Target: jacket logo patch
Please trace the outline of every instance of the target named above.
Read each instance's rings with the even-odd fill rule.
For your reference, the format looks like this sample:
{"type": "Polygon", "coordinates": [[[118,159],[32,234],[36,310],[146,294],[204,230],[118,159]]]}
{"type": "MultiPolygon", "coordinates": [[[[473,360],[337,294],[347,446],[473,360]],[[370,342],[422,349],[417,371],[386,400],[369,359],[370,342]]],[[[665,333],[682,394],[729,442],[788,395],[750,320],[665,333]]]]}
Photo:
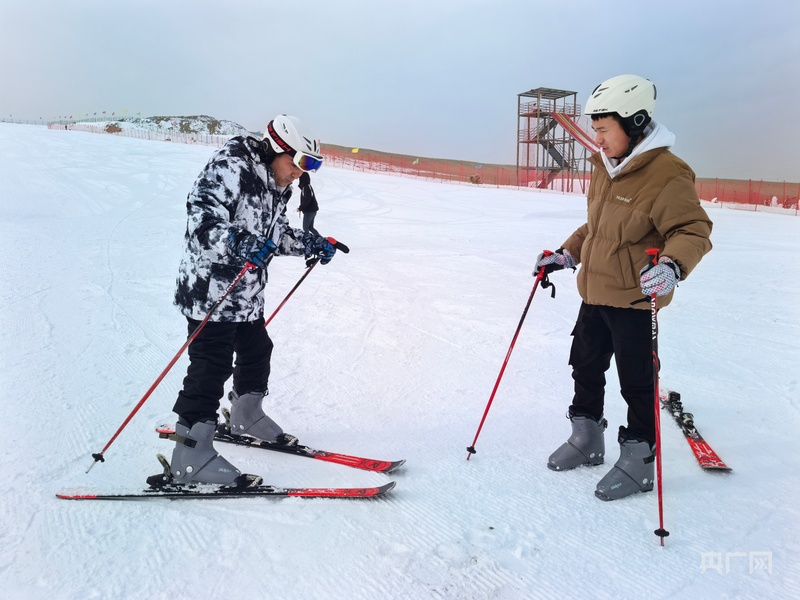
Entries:
{"type": "Polygon", "coordinates": [[[629,198],[618,195],[616,195],[616,200],[621,201],[626,203],[630,203],[632,202],[632,198],[629,198]]]}

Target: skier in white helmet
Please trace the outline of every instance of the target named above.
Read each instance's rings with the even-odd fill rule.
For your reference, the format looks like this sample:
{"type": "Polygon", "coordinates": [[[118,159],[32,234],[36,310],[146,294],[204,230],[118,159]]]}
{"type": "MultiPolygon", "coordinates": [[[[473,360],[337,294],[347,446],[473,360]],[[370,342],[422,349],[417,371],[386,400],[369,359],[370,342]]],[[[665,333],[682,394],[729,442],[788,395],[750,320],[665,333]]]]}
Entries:
{"type": "Polygon", "coordinates": [[[656,293],[659,309],[670,303],[677,283],[686,279],[709,249],[712,224],[697,197],[694,172],[686,163],[669,151],[676,137],[662,125],[652,120],[656,99],[656,87],[650,80],[634,75],[621,75],[607,80],[595,88],[586,104],[585,114],[590,115],[599,152],[589,157],[594,169],[588,193],[588,221],[576,230],[554,253],[544,252],[537,258],[535,274],[580,266],[577,283],[582,302],[573,332],[569,362],[573,369],[574,395],[567,414],[572,426],[572,436],[549,457],[548,467],[556,471],[603,464],[605,457],[604,431],[608,422],[603,418],[605,374],[614,356],[623,397],[628,406],[627,423],[619,428],[620,459],[598,483],[594,494],[602,500],[613,500],[653,489],[655,441],[654,387],[650,303],[635,302],[656,293]],[[646,249],[659,248],[658,265],[652,265],[646,249]]]}
{"type": "Polygon", "coordinates": [[[218,425],[218,410],[227,380],[233,375],[230,424],[233,435],[245,434],[270,442],[296,444],[296,440],[264,413],[262,403],[268,392],[272,344],[264,325],[264,292],[267,281],[267,267],[275,256],[310,256],[327,265],[337,250],[326,238],[291,227],[285,210],[292,194],[291,184],[305,172],[316,172],[323,163],[319,142],[298,118],[281,114],[270,121],[262,139],[245,135],[230,139],[226,145],[214,153],[196,181],[187,199],[188,216],[183,258],[179,270],[175,302],[187,320],[190,337],[247,263],[254,265],[232,289],[187,349],[190,363],[173,411],[178,415],[171,468],[174,484],[217,483],[232,485],[252,485],[258,478],[244,476],[214,449],[213,438],[218,425]]]}

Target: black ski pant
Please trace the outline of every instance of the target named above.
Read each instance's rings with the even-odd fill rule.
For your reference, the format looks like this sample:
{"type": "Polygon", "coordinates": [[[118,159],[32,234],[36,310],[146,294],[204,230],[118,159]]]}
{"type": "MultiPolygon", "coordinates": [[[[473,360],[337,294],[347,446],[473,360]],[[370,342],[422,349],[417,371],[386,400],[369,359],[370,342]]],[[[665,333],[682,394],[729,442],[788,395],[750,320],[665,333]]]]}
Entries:
{"type": "MultiPolygon", "coordinates": [[[[232,374],[234,388],[239,395],[254,391],[267,392],[273,344],[266,331],[264,318],[255,321],[239,323],[208,322],[189,346],[188,351],[190,362],[183,383],[183,387],[172,410],[190,426],[201,420],[216,419],[225,384],[232,374]]],[[[188,337],[193,334],[201,322],[188,318],[188,337]]]]}
{"type": "Polygon", "coordinates": [[[314,211],[303,213],[303,222],[302,227],[303,231],[307,233],[309,231],[315,235],[320,236],[319,232],[315,229],[314,224],[315,218],[318,212],[314,211]]]}
{"type": "Polygon", "coordinates": [[[621,393],[628,406],[626,428],[620,428],[620,435],[626,438],[636,438],[648,441],[652,446],[655,442],[655,428],[651,312],[647,310],[620,308],[582,303],[572,335],[573,339],[569,362],[573,369],[575,395],[569,410],[571,416],[587,416],[598,421],[603,416],[605,377],[613,354],[616,363],[621,393]]]}

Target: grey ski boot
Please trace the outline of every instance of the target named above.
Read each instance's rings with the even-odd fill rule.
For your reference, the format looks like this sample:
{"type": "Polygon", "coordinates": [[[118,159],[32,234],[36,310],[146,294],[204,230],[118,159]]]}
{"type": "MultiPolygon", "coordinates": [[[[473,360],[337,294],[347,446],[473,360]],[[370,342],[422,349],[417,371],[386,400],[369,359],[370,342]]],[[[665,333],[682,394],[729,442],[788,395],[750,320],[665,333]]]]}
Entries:
{"type": "Polygon", "coordinates": [[[260,484],[261,478],[250,475],[244,475],[224,458],[217,453],[213,446],[213,440],[216,429],[216,421],[210,420],[197,422],[190,428],[180,420],[176,424],[174,438],[176,445],[173,451],[171,466],[172,482],[178,484],[210,483],[236,486],[260,484]]]}
{"type": "Polygon", "coordinates": [[[235,436],[248,435],[264,441],[278,443],[284,445],[297,445],[297,438],[289,434],[284,433],[283,429],[274,421],[264,413],[262,404],[266,394],[261,392],[251,392],[240,395],[234,390],[229,393],[229,399],[231,403],[231,408],[229,420],[231,434],[235,436]]]}
{"type": "Polygon", "coordinates": [[[636,493],[652,491],[654,486],[655,464],[655,450],[647,441],[638,439],[626,439],[619,437],[620,457],[613,467],[596,486],[595,494],[599,499],[607,501],[620,499],[636,493]]]}
{"type": "Polygon", "coordinates": [[[570,417],[572,428],[572,434],[565,443],[561,446],[549,457],[547,465],[551,470],[560,471],[572,469],[582,465],[593,466],[603,464],[605,452],[604,432],[607,427],[607,421],[603,417],[599,421],[583,416],[570,417]]]}

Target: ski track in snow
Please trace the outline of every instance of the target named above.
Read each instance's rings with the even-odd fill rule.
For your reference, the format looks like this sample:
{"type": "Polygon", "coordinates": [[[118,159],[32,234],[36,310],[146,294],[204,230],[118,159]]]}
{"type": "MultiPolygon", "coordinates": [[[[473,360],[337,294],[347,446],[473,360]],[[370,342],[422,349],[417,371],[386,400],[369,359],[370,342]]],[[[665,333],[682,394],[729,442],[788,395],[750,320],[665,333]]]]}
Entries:
{"type": "MultiPolygon", "coordinates": [[[[275,344],[268,402],[270,415],[312,447],[384,459],[407,458],[407,465],[389,477],[307,459],[222,444],[217,448],[244,471],[258,473],[277,486],[367,486],[394,480],[399,484],[385,499],[344,501],[288,499],[107,503],[58,501],[58,490],[135,490],[160,469],[155,453],[171,454],[171,443],[157,438],[155,426],[175,421],[171,409],[187,364],[184,355],[88,476],[83,473],[186,338],[185,323],[172,305],[174,280],[182,248],[186,194],[212,149],[0,123],[4,220],[0,222],[0,251],[6,256],[0,289],[0,367],[7,398],[0,467],[5,487],[0,512],[0,587],[10,599],[278,597],[303,600],[382,597],[403,599],[698,598],[800,598],[797,491],[800,461],[792,451],[800,421],[796,303],[799,293],[798,219],[708,208],[715,223],[713,249],[659,319],[664,382],[679,391],[703,435],[734,471],[727,475],[702,473],[674,421],[662,418],[666,547],[658,546],[655,492],[608,504],[594,499],[594,487],[616,457],[615,432],[626,416],[612,365],[607,387],[608,465],[554,474],[545,467],[547,457],[569,434],[565,413],[570,396],[569,336],[579,304],[572,273],[556,273],[557,298],[540,289],[532,304],[471,460],[467,453],[533,284],[532,263],[543,247],[554,248],[584,220],[584,198],[440,183],[325,168],[313,178],[321,209],[315,226],[353,249],[316,268],[268,327],[275,344]],[[748,570],[748,553],[771,551],[773,573],[748,570]],[[704,555],[733,556],[728,573],[701,569],[704,555]],[[758,248],[781,260],[752,262],[758,248]]],[[[304,272],[302,260],[285,257],[273,262],[267,294],[267,316],[304,272]]],[[[293,225],[300,226],[296,196],[288,206],[293,225]]]]}

